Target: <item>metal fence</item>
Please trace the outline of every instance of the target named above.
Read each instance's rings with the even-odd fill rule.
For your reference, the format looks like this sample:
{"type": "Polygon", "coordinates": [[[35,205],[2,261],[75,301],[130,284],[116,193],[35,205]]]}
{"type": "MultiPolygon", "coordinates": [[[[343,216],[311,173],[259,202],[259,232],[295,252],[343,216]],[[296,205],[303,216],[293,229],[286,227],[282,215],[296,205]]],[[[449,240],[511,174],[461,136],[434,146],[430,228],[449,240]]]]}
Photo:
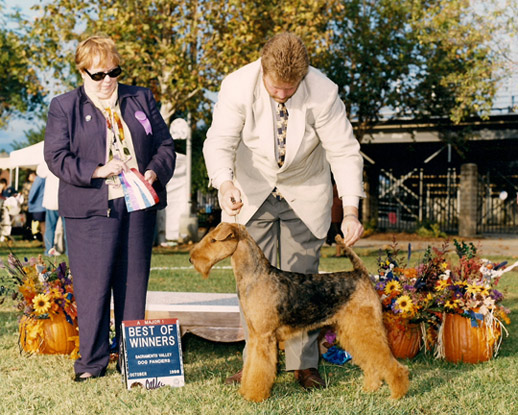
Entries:
{"type": "Polygon", "coordinates": [[[378,227],[384,230],[413,232],[420,226],[429,226],[436,223],[443,232],[455,233],[458,228],[458,205],[459,175],[456,168],[447,168],[444,173],[428,172],[423,168],[415,168],[406,173],[396,173],[392,170],[381,169],[379,180],[378,195],[378,227]]]}
{"type": "Polygon", "coordinates": [[[479,176],[479,200],[477,224],[477,233],[485,234],[492,233],[502,234],[518,232],[518,175],[509,173],[506,169],[492,169],[485,172],[479,176]]]}

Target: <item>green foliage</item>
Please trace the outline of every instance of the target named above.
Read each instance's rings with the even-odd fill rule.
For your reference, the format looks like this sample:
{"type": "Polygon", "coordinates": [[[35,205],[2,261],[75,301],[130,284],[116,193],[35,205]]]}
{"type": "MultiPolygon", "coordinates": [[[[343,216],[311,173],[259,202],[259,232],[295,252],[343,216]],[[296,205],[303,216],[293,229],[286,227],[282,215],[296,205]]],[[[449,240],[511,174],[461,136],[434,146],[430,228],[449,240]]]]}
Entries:
{"type": "Polygon", "coordinates": [[[434,118],[445,119],[448,127],[474,115],[487,116],[491,107],[498,75],[497,69],[502,67],[503,54],[491,48],[491,42],[499,28],[494,19],[501,9],[492,2],[493,11],[480,16],[475,13],[468,0],[437,0],[423,1],[405,0],[397,2],[390,0],[353,0],[346,2],[337,2],[334,8],[333,32],[327,53],[320,65],[331,78],[338,84],[349,113],[357,122],[356,136],[361,140],[380,121],[382,108],[390,108],[395,111],[395,117],[434,118]]]}
{"type": "Polygon", "coordinates": [[[458,241],[454,238],[454,245],[456,249],[456,252],[459,257],[460,258],[465,257],[468,259],[474,258],[476,255],[477,251],[477,247],[471,242],[467,243],[463,241],[458,241]]]}
{"type": "Polygon", "coordinates": [[[425,237],[446,238],[447,236],[445,233],[440,230],[440,225],[437,223],[431,223],[429,224],[425,223],[418,227],[415,232],[418,236],[425,237]]]}
{"type": "Polygon", "coordinates": [[[6,23],[15,17],[4,13],[4,5],[1,1],[0,6],[0,67],[3,69],[0,72],[0,128],[4,128],[12,114],[20,114],[33,111],[38,108],[42,102],[43,96],[43,91],[34,68],[30,64],[25,48],[19,35],[15,32],[6,28],[6,23]]]}
{"type": "MultiPolygon", "coordinates": [[[[505,32],[512,32],[516,25],[509,10],[516,9],[516,0],[488,0],[481,11],[471,7],[469,0],[347,0],[242,1],[178,0],[58,0],[36,4],[35,8],[40,13],[33,23],[19,18],[20,27],[27,28],[23,42],[28,49],[25,56],[33,66],[50,73],[67,90],[79,81],[74,65],[74,54],[78,41],[92,34],[105,32],[116,40],[124,62],[122,82],[150,87],[159,101],[163,118],[170,122],[177,112],[190,113],[193,127],[209,122],[212,105],[205,91],[218,91],[222,77],[257,58],[266,40],[276,33],[287,30],[297,33],[306,42],[312,64],[320,68],[337,83],[351,118],[356,120],[356,134],[360,142],[384,116],[383,110],[390,107],[397,116],[439,120],[445,131],[472,115],[486,116],[490,108],[506,50],[501,43],[496,48],[493,40],[505,32]]],[[[468,131],[458,141],[469,139],[468,131]]],[[[442,137],[449,142],[455,139],[446,135],[442,137]]]]}

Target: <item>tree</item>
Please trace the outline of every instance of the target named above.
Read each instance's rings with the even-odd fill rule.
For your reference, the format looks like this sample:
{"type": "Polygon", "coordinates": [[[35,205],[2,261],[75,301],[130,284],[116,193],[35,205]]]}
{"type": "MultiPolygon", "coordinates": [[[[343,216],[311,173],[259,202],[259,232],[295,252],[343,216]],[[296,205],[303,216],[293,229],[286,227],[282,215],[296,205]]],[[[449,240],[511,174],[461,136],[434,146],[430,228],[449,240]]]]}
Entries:
{"type": "Polygon", "coordinates": [[[491,107],[498,75],[497,69],[501,63],[501,56],[493,51],[489,45],[497,27],[488,14],[483,21],[471,8],[469,0],[404,0],[397,2],[390,0],[351,0],[347,2],[338,2],[334,6],[333,34],[330,41],[328,55],[323,62],[323,66],[330,77],[337,83],[350,115],[356,122],[356,134],[360,142],[389,112],[391,117],[436,118],[443,117],[450,123],[458,123],[470,116],[476,115],[487,116],[491,107]]]}
{"type": "MultiPolygon", "coordinates": [[[[312,65],[318,67],[337,83],[350,117],[355,123],[356,136],[360,141],[389,116],[444,120],[446,127],[474,115],[487,116],[495,89],[502,51],[495,51],[491,44],[501,10],[495,6],[483,15],[471,9],[469,0],[295,0],[291,1],[231,0],[224,1],[198,0],[57,0],[36,6],[43,14],[32,23],[22,22],[29,30],[24,42],[29,46],[33,65],[49,72],[68,89],[79,80],[74,68],[73,55],[79,39],[98,32],[105,33],[115,38],[124,61],[123,82],[150,87],[160,103],[162,116],[169,122],[178,114],[190,113],[193,127],[198,126],[201,120],[209,121],[212,104],[206,92],[216,92],[224,75],[259,57],[262,46],[273,34],[286,30],[293,31],[303,38],[308,48],[312,65]]],[[[487,0],[496,4],[499,0],[487,0]]]]}
{"type": "Polygon", "coordinates": [[[211,105],[205,92],[218,90],[222,76],[259,57],[260,50],[265,41],[274,33],[281,30],[293,30],[303,35],[312,50],[321,45],[320,39],[325,32],[326,2],[322,0],[286,2],[276,1],[235,1],[216,2],[208,0],[98,0],[90,2],[79,0],[59,0],[34,7],[44,14],[34,22],[25,42],[30,46],[34,64],[53,72],[53,78],[61,81],[66,89],[78,82],[73,62],[73,56],[78,40],[96,33],[104,33],[114,38],[125,61],[123,82],[151,87],[161,105],[161,113],[168,122],[177,111],[190,111],[194,125],[211,105]]]}
{"type": "MultiPolygon", "coordinates": [[[[21,21],[21,26],[30,27],[24,42],[29,46],[33,64],[50,73],[52,79],[60,80],[63,91],[77,84],[79,80],[77,72],[74,68],[74,52],[79,40],[96,33],[104,33],[111,36],[116,42],[124,61],[122,82],[150,87],[159,103],[162,116],[168,123],[178,114],[190,113],[193,126],[197,126],[200,120],[209,121],[212,108],[212,103],[207,95],[208,91],[217,91],[224,75],[257,58],[264,43],[271,35],[281,30],[292,30],[304,37],[313,53],[322,45],[321,39],[325,31],[325,20],[330,10],[324,0],[284,2],[278,1],[235,1],[216,2],[209,0],[97,0],[90,2],[79,0],[58,0],[34,7],[43,15],[32,23],[21,21]]],[[[200,152],[194,164],[203,164],[200,152]]]]}
{"type": "Polygon", "coordinates": [[[0,12],[2,12],[0,19],[0,65],[3,69],[0,73],[0,128],[5,127],[10,117],[16,113],[21,114],[35,110],[41,104],[43,96],[43,91],[35,71],[30,65],[25,50],[17,33],[6,28],[7,22],[4,16],[4,4],[0,1],[0,12]]]}

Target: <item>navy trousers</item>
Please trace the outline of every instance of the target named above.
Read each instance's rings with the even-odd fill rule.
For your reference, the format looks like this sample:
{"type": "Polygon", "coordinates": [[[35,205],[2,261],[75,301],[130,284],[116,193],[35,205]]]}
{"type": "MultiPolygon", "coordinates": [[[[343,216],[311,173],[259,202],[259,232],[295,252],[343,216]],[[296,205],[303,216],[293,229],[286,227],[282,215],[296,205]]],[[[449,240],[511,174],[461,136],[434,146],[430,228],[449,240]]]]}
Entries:
{"type": "Polygon", "coordinates": [[[110,201],[110,217],[94,216],[86,218],[66,218],[66,232],[70,265],[78,311],[78,318],[80,345],[80,358],[74,363],[75,373],[90,372],[93,376],[100,373],[108,366],[109,358],[110,300],[113,292],[116,337],[120,340],[120,325],[123,320],[144,319],[145,313],[146,295],[150,269],[151,255],[157,211],[139,211],[128,213],[123,197],[110,201]]]}

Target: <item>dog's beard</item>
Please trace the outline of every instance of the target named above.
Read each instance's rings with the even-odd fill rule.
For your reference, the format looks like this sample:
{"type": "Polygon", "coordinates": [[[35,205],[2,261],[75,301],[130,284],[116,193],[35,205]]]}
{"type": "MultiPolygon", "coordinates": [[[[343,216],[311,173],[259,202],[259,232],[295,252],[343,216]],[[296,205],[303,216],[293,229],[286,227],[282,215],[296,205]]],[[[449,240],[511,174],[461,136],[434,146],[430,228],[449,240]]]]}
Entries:
{"type": "Polygon", "coordinates": [[[203,261],[197,262],[199,261],[192,260],[193,265],[196,271],[197,271],[201,274],[204,279],[208,279],[209,277],[210,272],[214,264],[215,263],[210,263],[207,261],[203,261]]]}

